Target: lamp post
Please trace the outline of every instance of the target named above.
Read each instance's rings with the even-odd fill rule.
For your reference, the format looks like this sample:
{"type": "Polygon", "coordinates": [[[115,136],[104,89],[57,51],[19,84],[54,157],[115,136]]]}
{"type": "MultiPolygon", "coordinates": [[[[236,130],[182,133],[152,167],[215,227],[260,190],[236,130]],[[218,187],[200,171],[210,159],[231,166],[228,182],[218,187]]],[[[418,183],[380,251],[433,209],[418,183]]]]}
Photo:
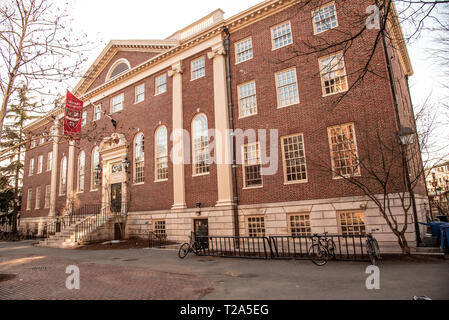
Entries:
{"type": "Polygon", "coordinates": [[[414,130],[408,127],[402,127],[397,134],[399,142],[401,146],[403,164],[405,171],[407,186],[410,196],[412,204],[414,221],[417,245],[418,247],[422,244],[420,233],[418,221],[417,210],[414,191],[411,184],[407,156],[407,147],[415,143],[415,136],[416,134],[414,130]]]}

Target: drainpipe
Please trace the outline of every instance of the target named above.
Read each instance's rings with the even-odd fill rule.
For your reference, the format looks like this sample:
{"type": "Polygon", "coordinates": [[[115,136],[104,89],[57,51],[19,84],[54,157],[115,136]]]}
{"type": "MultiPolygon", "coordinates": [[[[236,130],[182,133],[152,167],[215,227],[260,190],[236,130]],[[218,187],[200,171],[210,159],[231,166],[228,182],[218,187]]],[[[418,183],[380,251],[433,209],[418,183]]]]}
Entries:
{"type": "Polygon", "coordinates": [[[227,27],[224,27],[223,31],[225,35],[223,42],[224,47],[226,52],[226,62],[227,84],[227,90],[228,108],[230,129],[231,135],[230,139],[232,156],[232,162],[233,184],[233,195],[234,199],[233,203],[234,225],[234,234],[236,237],[240,237],[239,222],[238,205],[239,201],[237,181],[237,171],[236,152],[234,128],[233,106],[232,93],[231,73],[230,66],[230,33],[227,27]]]}
{"type": "MultiPolygon", "coordinates": [[[[419,226],[418,221],[416,204],[414,191],[411,184],[410,177],[409,169],[406,156],[406,150],[404,150],[405,147],[401,145],[402,157],[403,166],[405,171],[407,187],[409,192],[412,203],[414,222],[417,245],[419,247],[422,243],[421,239],[419,226]]],[[[394,81],[394,76],[391,64],[391,60],[389,55],[388,50],[387,44],[384,32],[382,32],[382,37],[384,52],[388,70],[390,80],[390,84],[392,92],[397,123],[398,123],[399,130],[402,129],[402,126],[399,112],[398,101],[396,93],[396,89],[394,81]]]]}

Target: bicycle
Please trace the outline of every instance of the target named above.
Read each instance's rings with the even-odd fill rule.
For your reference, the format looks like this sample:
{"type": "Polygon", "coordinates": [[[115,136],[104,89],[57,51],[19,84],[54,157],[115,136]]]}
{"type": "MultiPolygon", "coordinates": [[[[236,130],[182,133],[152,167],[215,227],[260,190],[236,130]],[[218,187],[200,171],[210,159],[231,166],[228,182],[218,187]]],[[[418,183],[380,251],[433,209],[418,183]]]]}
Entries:
{"type": "Polygon", "coordinates": [[[180,259],[184,259],[189,253],[194,252],[197,256],[201,247],[199,243],[194,235],[192,235],[188,238],[190,238],[190,242],[189,243],[185,243],[182,245],[181,246],[179,250],[178,255],[180,259]]]}
{"type": "Polygon", "coordinates": [[[367,234],[366,249],[371,262],[374,267],[381,259],[381,258],[379,246],[377,240],[373,237],[373,233],[377,231],[379,231],[379,229],[374,229],[369,233],[367,234]]]}
{"type": "Polygon", "coordinates": [[[314,243],[309,249],[309,254],[312,258],[312,262],[318,266],[322,266],[326,264],[330,258],[336,259],[336,247],[333,239],[328,237],[328,232],[325,232],[322,236],[315,234],[313,235],[312,240],[314,243]],[[317,238],[319,240],[314,240],[317,238]]]}

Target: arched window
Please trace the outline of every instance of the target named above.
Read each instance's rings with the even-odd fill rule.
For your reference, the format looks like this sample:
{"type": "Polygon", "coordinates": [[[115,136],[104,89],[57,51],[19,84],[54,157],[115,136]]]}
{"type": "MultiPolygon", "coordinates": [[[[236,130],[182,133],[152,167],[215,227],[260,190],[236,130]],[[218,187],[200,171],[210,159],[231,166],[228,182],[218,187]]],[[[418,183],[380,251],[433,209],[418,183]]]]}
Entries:
{"type": "Polygon", "coordinates": [[[100,164],[100,159],[99,148],[95,147],[92,152],[92,158],[91,156],[92,161],[91,166],[91,190],[98,190],[99,187],[101,182],[101,177],[100,164]]]}
{"type": "Polygon", "coordinates": [[[209,141],[208,130],[208,124],[206,115],[200,114],[194,118],[192,127],[193,131],[192,138],[193,136],[193,171],[194,175],[206,174],[210,172],[209,161],[209,150],[208,145],[209,141]]]}
{"type": "Polygon", "coordinates": [[[84,192],[85,180],[85,152],[83,151],[80,152],[78,159],[78,192],[80,193],[84,192]]]}
{"type": "Polygon", "coordinates": [[[136,135],[134,142],[134,183],[144,183],[144,137],[143,133],[140,133],[136,135]]]}
{"type": "Polygon", "coordinates": [[[106,78],[106,81],[108,81],[122,74],[131,68],[129,62],[125,59],[119,59],[114,63],[110,69],[106,78]]]}
{"type": "Polygon", "coordinates": [[[62,161],[61,159],[60,172],[60,194],[61,196],[65,196],[66,195],[67,179],[67,158],[65,157],[63,157],[62,161]]]}
{"type": "Polygon", "coordinates": [[[155,171],[156,181],[162,181],[168,179],[168,149],[167,128],[164,126],[160,126],[157,130],[155,134],[155,171]]]}

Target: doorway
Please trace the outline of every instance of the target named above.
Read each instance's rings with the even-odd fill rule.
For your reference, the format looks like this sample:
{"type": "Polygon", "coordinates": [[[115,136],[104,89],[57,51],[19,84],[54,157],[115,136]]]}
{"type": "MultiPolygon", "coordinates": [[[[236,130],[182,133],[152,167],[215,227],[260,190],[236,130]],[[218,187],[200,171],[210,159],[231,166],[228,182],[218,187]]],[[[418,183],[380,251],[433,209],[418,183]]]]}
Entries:
{"type": "Polygon", "coordinates": [[[202,249],[208,249],[209,247],[209,242],[207,237],[209,236],[208,227],[208,219],[195,219],[194,222],[194,232],[196,237],[202,237],[195,239],[199,242],[202,249]]]}
{"type": "Polygon", "coordinates": [[[122,204],[122,185],[120,182],[119,184],[115,184],[111,185],[111,212],[115,213],[119,213],[121,212],[122,204]]]}

